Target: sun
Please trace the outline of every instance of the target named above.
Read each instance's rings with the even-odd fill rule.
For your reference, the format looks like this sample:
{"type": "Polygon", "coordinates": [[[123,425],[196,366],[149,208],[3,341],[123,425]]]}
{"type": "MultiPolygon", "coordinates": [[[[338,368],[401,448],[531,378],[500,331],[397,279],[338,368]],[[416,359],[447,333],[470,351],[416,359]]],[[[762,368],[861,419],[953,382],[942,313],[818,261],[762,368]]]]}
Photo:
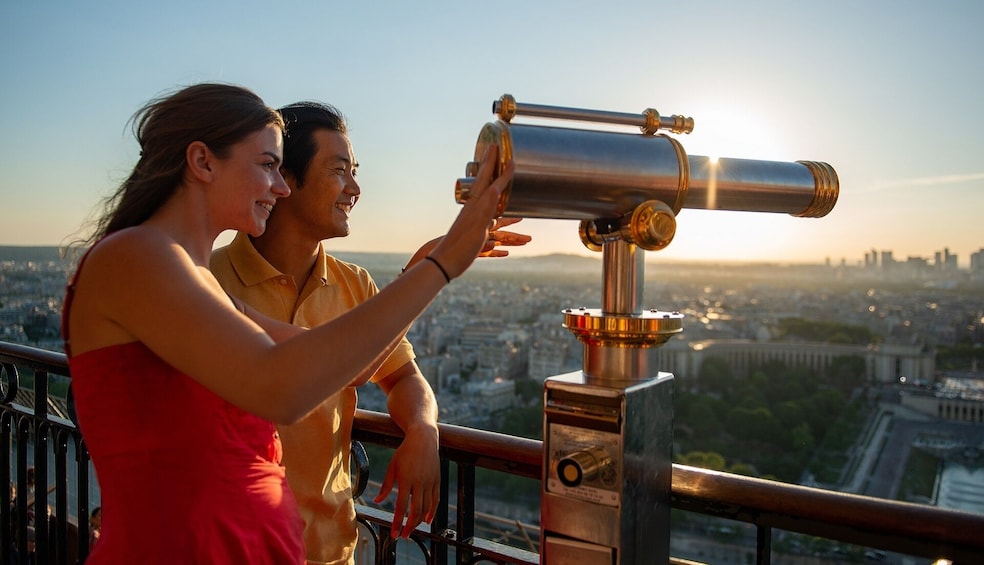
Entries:
{"type": "Polygon", "coordinates": [[[788,246],[796,244],[796,232],[789,216],[785,214],[741,212],[722,209],[717,194],[717,178],[730,159],[789,162],[795,160],[790,155],[792,148],[786,142],[781,124],[776,123],[770,115],[734,106],[721,106],[695,107],[693,114],[695,125],[692,134],[676,137],[690,157],[706,157],[709,165],[707,201],[693,202],[694,209],[687,209],[686,203],[679,215],[676,235],[673,242],[662,255],[682,259],[726,259],[740,261],[777,259],[788,254],[788,246]]]}
{"type": "Polygon", "coordinates": [[[706,156],[715,161],[719,158],[737,158],[763,160],[786,160],[785,155],[789,152],[784,147],[784,140],[777,125],[767,116],[759,116],[738,108],[714,107],[701,110],[693,116],[695,124],[693,132],[687,136],[678,138],[683,145],[688,154],[706,156]]]}

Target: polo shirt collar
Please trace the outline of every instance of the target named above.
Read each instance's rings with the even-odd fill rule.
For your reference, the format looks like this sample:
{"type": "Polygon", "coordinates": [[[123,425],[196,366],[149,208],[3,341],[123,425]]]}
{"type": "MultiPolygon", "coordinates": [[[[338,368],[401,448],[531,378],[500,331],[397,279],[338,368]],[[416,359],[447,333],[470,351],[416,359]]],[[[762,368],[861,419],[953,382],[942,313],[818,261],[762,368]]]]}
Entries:
{"type": "Polygon", "coordinates": [[[247,286],[252,286],[283,275],[261,256],[252,244],[247,234],[243,232],[238,232],[228,248],[230,261],[240,280],[247,286]]]}
{"type": "Polygon", "coordinates": [[[316,263],[311,274],[311,278],[318,277],[323,285],[327,285],[334,282],[334,278],[328,268],[327,259],[327,255],[323,247],[323,242],[319,242],[318,247],[318,251],[316,263]]]}
{"type": "MultiPolygon", "coordinates": [[[[274,267],[256,250],[247,234],[239,231],[228,247],[230,261],[240,280],[247,286],[256,285],[268,280],[278,278],[285,275],[274,267]]],[[[319,241],[317,261],[311,274],[312,278],[317,277],[324,286],[333,282],[333,278],[328,268],[326,255],[323,248],[323,243],[319,241]]],[[[294,281],[302,289],[307,281],[294,281]]]]}

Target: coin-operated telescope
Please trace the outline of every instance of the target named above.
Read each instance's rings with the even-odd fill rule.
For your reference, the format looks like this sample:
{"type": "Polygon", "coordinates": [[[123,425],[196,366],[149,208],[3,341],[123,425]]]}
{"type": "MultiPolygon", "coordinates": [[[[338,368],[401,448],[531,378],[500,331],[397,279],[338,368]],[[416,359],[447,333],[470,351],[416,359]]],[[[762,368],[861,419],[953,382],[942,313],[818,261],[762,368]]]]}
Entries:
{"type": "Polygon", "coordinates": [[[566,308],[564,325],[584,344],[583,370],[547,378],[544,384],[544,459],[541,496],[541,562],[550,565],[621,565],[668,562],[673,410],[672,374],[656,370],[653,351],[683,329],[680,312],[641,308],[644,283],[644,250],[658,250],[671,243],[676,231],[676,216],[683,208],[782,213],[803,217],[823,217],[833,209],[840,189],[837,174],[827,163],[811,161],[783,162],[688,156],[679,141],[661,132],[691,133],[694,119],[677,115],[666,117],[651,109],[634,114],[518,103],[506,94],[492,105],[499,120],[483,126],[465,176],[457,181],[454,194],[459,203],[468,200],[480,160],[491,144],[499,147],[496,177],[508,160],[514,161],[514,177],[498,205],[501,216],[579,220],[579,236],[585,247],[603,253],[602,308],[566,308]],[[641,134],[512,123],[520,116],[640,127],[641,134]]]}

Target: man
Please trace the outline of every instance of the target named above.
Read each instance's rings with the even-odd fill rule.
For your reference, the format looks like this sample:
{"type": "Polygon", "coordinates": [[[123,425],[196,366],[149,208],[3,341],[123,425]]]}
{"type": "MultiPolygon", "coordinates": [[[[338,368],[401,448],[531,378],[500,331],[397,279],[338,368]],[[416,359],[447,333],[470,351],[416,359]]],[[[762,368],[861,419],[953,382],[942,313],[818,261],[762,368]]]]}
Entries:
{"type": "MultiPolygon", "coordinates": [[[[349,214],[362,192],[356,178],[358,165],[348,138],[345,119],[334,107],[314,102],[302,102],[280,109],[287,125],[281,171],[293,194],[277,202],[262,236],[254,238],[240,232],[229,246],[214,251],[210,269],[228,292],[266,315],[304,327],[317,326],[344,313],[378,292],[374,281],[366,270],[326,254],[321,241],[349,235],[349,214]]],[[[305,522],[304,536],[309,563],[352,563],[357,534],[349,471],[349,448],[357,396],[356,389],[349,386],[330,398],[299,423],[279,428],[288,480],[305,522]]],[[[389,413],[406,435],[391,461],[376,501],[384,501],[395,484],[398,488],[391,537],[408,536],[420,522],[433,520],[439,498],[440,475],[437,406],[433,392],[417,367],[410,343],[404,338],[370,378],[386,393],[389,413]]],[[[521,245],[530,238],[508,232],[496,232],[484,255],[497,256],[508,254],[493,245],[521,245]]],[[[513,222],[500,220],[492,230],[513,222]]]]}

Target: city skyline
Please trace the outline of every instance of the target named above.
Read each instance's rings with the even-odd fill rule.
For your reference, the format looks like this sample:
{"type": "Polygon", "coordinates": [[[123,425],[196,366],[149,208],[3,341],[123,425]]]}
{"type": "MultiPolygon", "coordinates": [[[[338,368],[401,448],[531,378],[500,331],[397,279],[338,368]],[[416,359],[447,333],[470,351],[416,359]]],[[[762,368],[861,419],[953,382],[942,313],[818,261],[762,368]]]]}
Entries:
{"type": "MultiPolygon", "coordinates": [[[[454,179],[462,175],[482,125],[493,120],[490,103],[506,92],[523,102],[636,113],[648,108],[695,118],[694,133],[676,136],[689,154],[784,161],[809,160],[829,162],[840,176],[840,198],[826,218],[683,209],[672,245],[649,256],[660,259],[855,264],[870,250],[893,250],[897,259],[928,257],[947,247],[967,269],[970,255],[984,247],[984,233],[975,227],[984,199],[984,115],[977,102],[984,74],[972,55],[984,52],[984,38],[976,30],[984,5],[960,0],[935,5],[881,0],[861,4],[836,0],[820,8],[762,1],[748,3],[698,2],[659,6],[651,2],[616,2],[603,8],[582,2],[500,3],[493,8],[432,2],[384,6],[295,2],[276,7],[253,2],[172,3],[167,10],[120,1],[84,6],[0,5],[0,114],[1,201],[0,245],[59,245],[69,240],[132,167],[138,150],[126,122],[140,105],[159,94],[194,82],[217,81],[246,85],[275,107],[302,99],[318,99],[337,105],[349,119],[364,194],[352,214],[352,236],[328,244],[333,251],[408,253],[447,228],[458,209],[453,198],[454,179]]],[[[580,243],[576,221],[526,220],[518,227],[535,238],[515,255],[590,254],[580,243]]]]}

